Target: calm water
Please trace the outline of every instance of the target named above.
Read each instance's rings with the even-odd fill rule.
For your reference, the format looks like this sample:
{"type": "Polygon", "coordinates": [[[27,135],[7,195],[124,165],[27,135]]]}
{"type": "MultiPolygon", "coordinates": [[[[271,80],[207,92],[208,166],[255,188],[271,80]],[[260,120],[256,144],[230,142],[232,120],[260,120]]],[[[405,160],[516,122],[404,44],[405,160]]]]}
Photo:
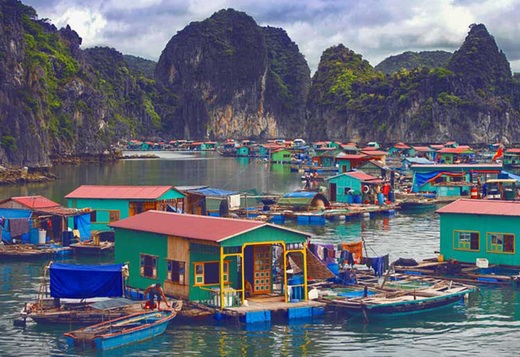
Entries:
{"type": "MultiPolygon", "coordinates": [[[[35,297],[45,261],[31,262],[0,262],[0,356],[66,355],[71,356],[93,355],[122,356],[172,356],[344,356],[349,355],[374,356],[446,356],[457,355],[514,356],[520,347],[518,336],[520,325],[519,293],[510,289],[483,288],[478,295],[463,304],[431,314],[400,319],[376,321],[366,324],[359,320],[330,315],[318,319],[256,326],[248,326],[211,320],[205,323],[179,324],[174,320],[164,335],[150,341],[106,352],[81,351],[68,348],[62,336],[71,326],[47,327],[28,322],[27,328],[14,327],[13,320],[25,302],[35,297]]],[[[211,155],[169,154],[161,160],[130,160],[112,165],[55,168],[62,180],[48,184],[1,188],[1,197],[32,194],[40,194],[65,204],[64,196],[81,184],[142,184],[203,185],[234,190],[256,189],[260,192],[286,193],[301,186],[298,174],[288,172],[288,167],[276,166],[268,169],[266,165],[229,158],[224,159],[211,155]]],[[[392,261],[400,257],[420,259],[432,257],[439,246],[438,240],[439,228],[438,218],[434,212],[416,215],[399,214],[391,217],[327,224],[319,226],[288,226],[312,233],[314,241],[329,242],[354,241],[363,236],[367,244],[370,255],[389,253],[392,261]]],[[[102,260],[88,260],[81,263],[98,263],[102,260]]]]}

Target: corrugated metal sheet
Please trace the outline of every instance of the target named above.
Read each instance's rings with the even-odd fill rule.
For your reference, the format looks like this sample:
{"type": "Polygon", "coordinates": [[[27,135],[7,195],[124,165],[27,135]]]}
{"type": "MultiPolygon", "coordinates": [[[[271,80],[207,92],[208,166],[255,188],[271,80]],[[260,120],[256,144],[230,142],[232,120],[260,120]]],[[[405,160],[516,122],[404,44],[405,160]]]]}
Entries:
{"type": "Polygon", "coordinates": [[[157,199],[169,190],[175,188],[172,186],[115,186],[93,185],[82,185],[64,197],[68,199],[80,198],[99,199],[157,199]]]}
{"type": "Polygon", "coordinates": [[[45,197],[38,195],[34,195],[36,196],[30,196],[12,197],[11,199],[29,208],[34,209],[54,207],[58,207],[61,205],[45,197]]]}
{"type": "Polygon", "coordinates": [[[436,211],[441,214],[447,213],[458,214],[471,214],[507,216],[520,216],[520,202],[514,201],[495,200],[475,199],[460,199],[443,207],[436,211]]]}
{"type": "Polygon", "coordinates": [[[379,180],[378,178],[367,174],[361,171],[353,171],[355,172],[350,172],[344,173],[347,175],[358,179],[361,181],[369,181],[374,182],[375,180],[379,180]]]}
{"type": "Polygon", "coordinates": [[[224,240],[268,224],[264,222],[196,215],[174,213],[151,210],[110,224],[109,226],[115,228],[120,228],[166,235],[217,242],[224,240]]]}

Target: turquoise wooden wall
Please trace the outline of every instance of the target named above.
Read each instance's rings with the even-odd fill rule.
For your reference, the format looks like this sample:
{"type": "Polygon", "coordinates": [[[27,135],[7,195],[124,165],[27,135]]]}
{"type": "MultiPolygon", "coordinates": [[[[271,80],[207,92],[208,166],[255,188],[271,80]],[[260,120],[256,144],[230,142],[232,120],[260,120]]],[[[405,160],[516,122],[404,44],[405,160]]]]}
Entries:
{"type": "Polygon", "coordinates": [[[484,258],[488,259],[490,264],[499,264],[516,266],[520,266],[520,247],[517,242],[520,235],[520,217],[483,215],[453,214],[444,213],[440,215],[440,252],[444,257],[445,260],[450,259],[454,259],[461,262],[475,264],[477,258],[484,258]],[[487,240],[488,240],[487,233],[515,234],[515,246],[514,254],[508,253],[500,253],[488,251],[487,240]],[[479,251],[467,251],[454,249],[454,231],[458,231],[479,232],[479,251]]]}
{"type": "Polygon", "coordinates": [[[167,267],[165,258],[167,257],[167,242],[168,240],[166,236],[152,233],[131,231],[132,230],[121,229],[115,228],[115,242],[114,261],[118,263],[129,263],[129,274],[128,285],[134,288],[143,289],[154,283],[163,283],[167,278],[167,267]],[[145,254],[157,256],[157,279],[153,279],[140,276],[140,254],[145,254]]]}
{"type": "Polygon", "coordinates": [[[91,230],[109,230],[108,224],[109,224],[109,210],[115,210],[120,212],[120,220],[129,217],[129,201],[125,200],[99,199],[68,199],[68,206],[74,208],[91,208],[96,211],[96,222],[91,222],[91,230]]]}
{"type": "Polygon", "coordinates": [[[361,182],[359,179],[349,176],[345,174],[341,174],[331,178],[327,182],[336,184],[336,202],[341,202],[345,203],[349,202],[347,197],[349,196],[345,193],[347,188],[350,188],[353,192],[350,194],[361,194],[361,182]]]}

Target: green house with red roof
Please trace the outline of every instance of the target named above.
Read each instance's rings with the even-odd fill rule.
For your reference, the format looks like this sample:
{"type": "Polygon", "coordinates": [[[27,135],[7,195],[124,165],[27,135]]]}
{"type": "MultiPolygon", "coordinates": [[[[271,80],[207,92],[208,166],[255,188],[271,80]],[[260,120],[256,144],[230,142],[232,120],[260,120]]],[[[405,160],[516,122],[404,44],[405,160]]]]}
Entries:
{"type": "MultiPolygon", "coordinates": [[[[289,281],[287,269],[293,261],[303,262],[300,267],[304,276],[307,276],[306,242],[310,234],[259,221],[173,213],[152,210],[109,224],[115,230],[115,261],[128,262],[129,268],[128,286],[138,289],[144,289],[153,283],[161,283],[166,294],[187,300],[224,308],[243,304],[248,291],[250,297],[272,296],[280,286],[287,286],[289,281]]],[[[302,292],[300,299],[306,300],[307,294],[306,280],[302,279],[298,287],[302,292]]],[[[287,288],[283,292],[277,291],[282,302],[291,299],[287,288]]]]}
{"type": "Polygon", "coordinates": [[[476,264],[478,259],[487,259],[488,264],[520,267],[520,250],[517,241],[520,236],[520,202],[516,201],[472,199],[460,199],[437,210],[440,217],[440,254],[447,260],[452,259],[465,263],[476,264]]]}
{"type": "Polygon", "coordinates": [[[92,230],[109,230],[108,224],[135,215],[148,210],[159,210],[164,211],[168,209],[172,210],[183,211],[185,206],[185,201],[186,195],[179,191],[173,186],[116,186],[94,185],[82,185],[64,197],[68,200],[68,206],[71,208],[91,208],[93,211],[91,215],[91,226],[92,230]]]}

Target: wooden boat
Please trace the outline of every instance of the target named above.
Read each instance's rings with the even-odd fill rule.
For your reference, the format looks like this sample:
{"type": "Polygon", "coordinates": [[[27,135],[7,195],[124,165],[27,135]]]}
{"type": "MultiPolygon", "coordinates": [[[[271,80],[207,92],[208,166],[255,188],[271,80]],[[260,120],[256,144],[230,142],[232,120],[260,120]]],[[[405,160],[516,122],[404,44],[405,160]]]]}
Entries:
{"type": "Polygon", "coordinates": [[[20,260],[24,260],[39,259],[48,258],[54,256],[64,256],[69,253],[71,249],[67,247],[45,245],[47,246],[38,246],[31,244],[0,244],[0,258],[5,259],[20,260]]]}
{"type": "Polygon", "coordinates": [[[358,290],[352,294],[346,294],[330,297],[325,299],[329,307],[336,309],[338,311],[346,312],[350,315],[364,318],[367,322],[372,318],[392,318],[412,314],[429,312],[438,309],[452,306],[465,298],[465,296],[475,291],[475,287],[468,285],[445,281],[443,281],[431,286],[412,290],[392,290],[386,291],[379,289],[369,289],[366,287],[358,290]]]}
{"type": "Polygon", "coordinates": [[[423,198],[419,198],[417,199],[407,199],[403,201],[399,204],[399,206],[402,211],[411,212],[422,212],[427,211],[433,209],[435,209],[435,203],[436,203],[434,199],[423,198]]]}
{"type": "Polygon", "coordinates": [[[42,324],[76,324],[87,325],[97,323],[143,311],[142,303],[123,298],[110,298],[105,300],[93,301],[89,300],[71,301],[60,302],[58,306],[55,305],[54,299],[48,299],[26,304],[21,313],[22,319],[30,318],[37,323],[42,324]]]}
{"type": "Polygon", "coordinates": [[[89,255],[94,254],[102,254],[114,251],[114,243],[106,241],[99,242],[91,241],[78,242],[80,243],[71,244],[70,246],[73,250],[74,254],[85,254],[89,255]]]}
{"type": "Polygon", "coordinates": [[[152,311],[138,313],[97,324],[66,333],[64,335],[69,346],[91,347],[102,350],[110,349],[152,338],[161,334],[165,331],[169,322],[178,314],[172,309],[152,311]]]}

